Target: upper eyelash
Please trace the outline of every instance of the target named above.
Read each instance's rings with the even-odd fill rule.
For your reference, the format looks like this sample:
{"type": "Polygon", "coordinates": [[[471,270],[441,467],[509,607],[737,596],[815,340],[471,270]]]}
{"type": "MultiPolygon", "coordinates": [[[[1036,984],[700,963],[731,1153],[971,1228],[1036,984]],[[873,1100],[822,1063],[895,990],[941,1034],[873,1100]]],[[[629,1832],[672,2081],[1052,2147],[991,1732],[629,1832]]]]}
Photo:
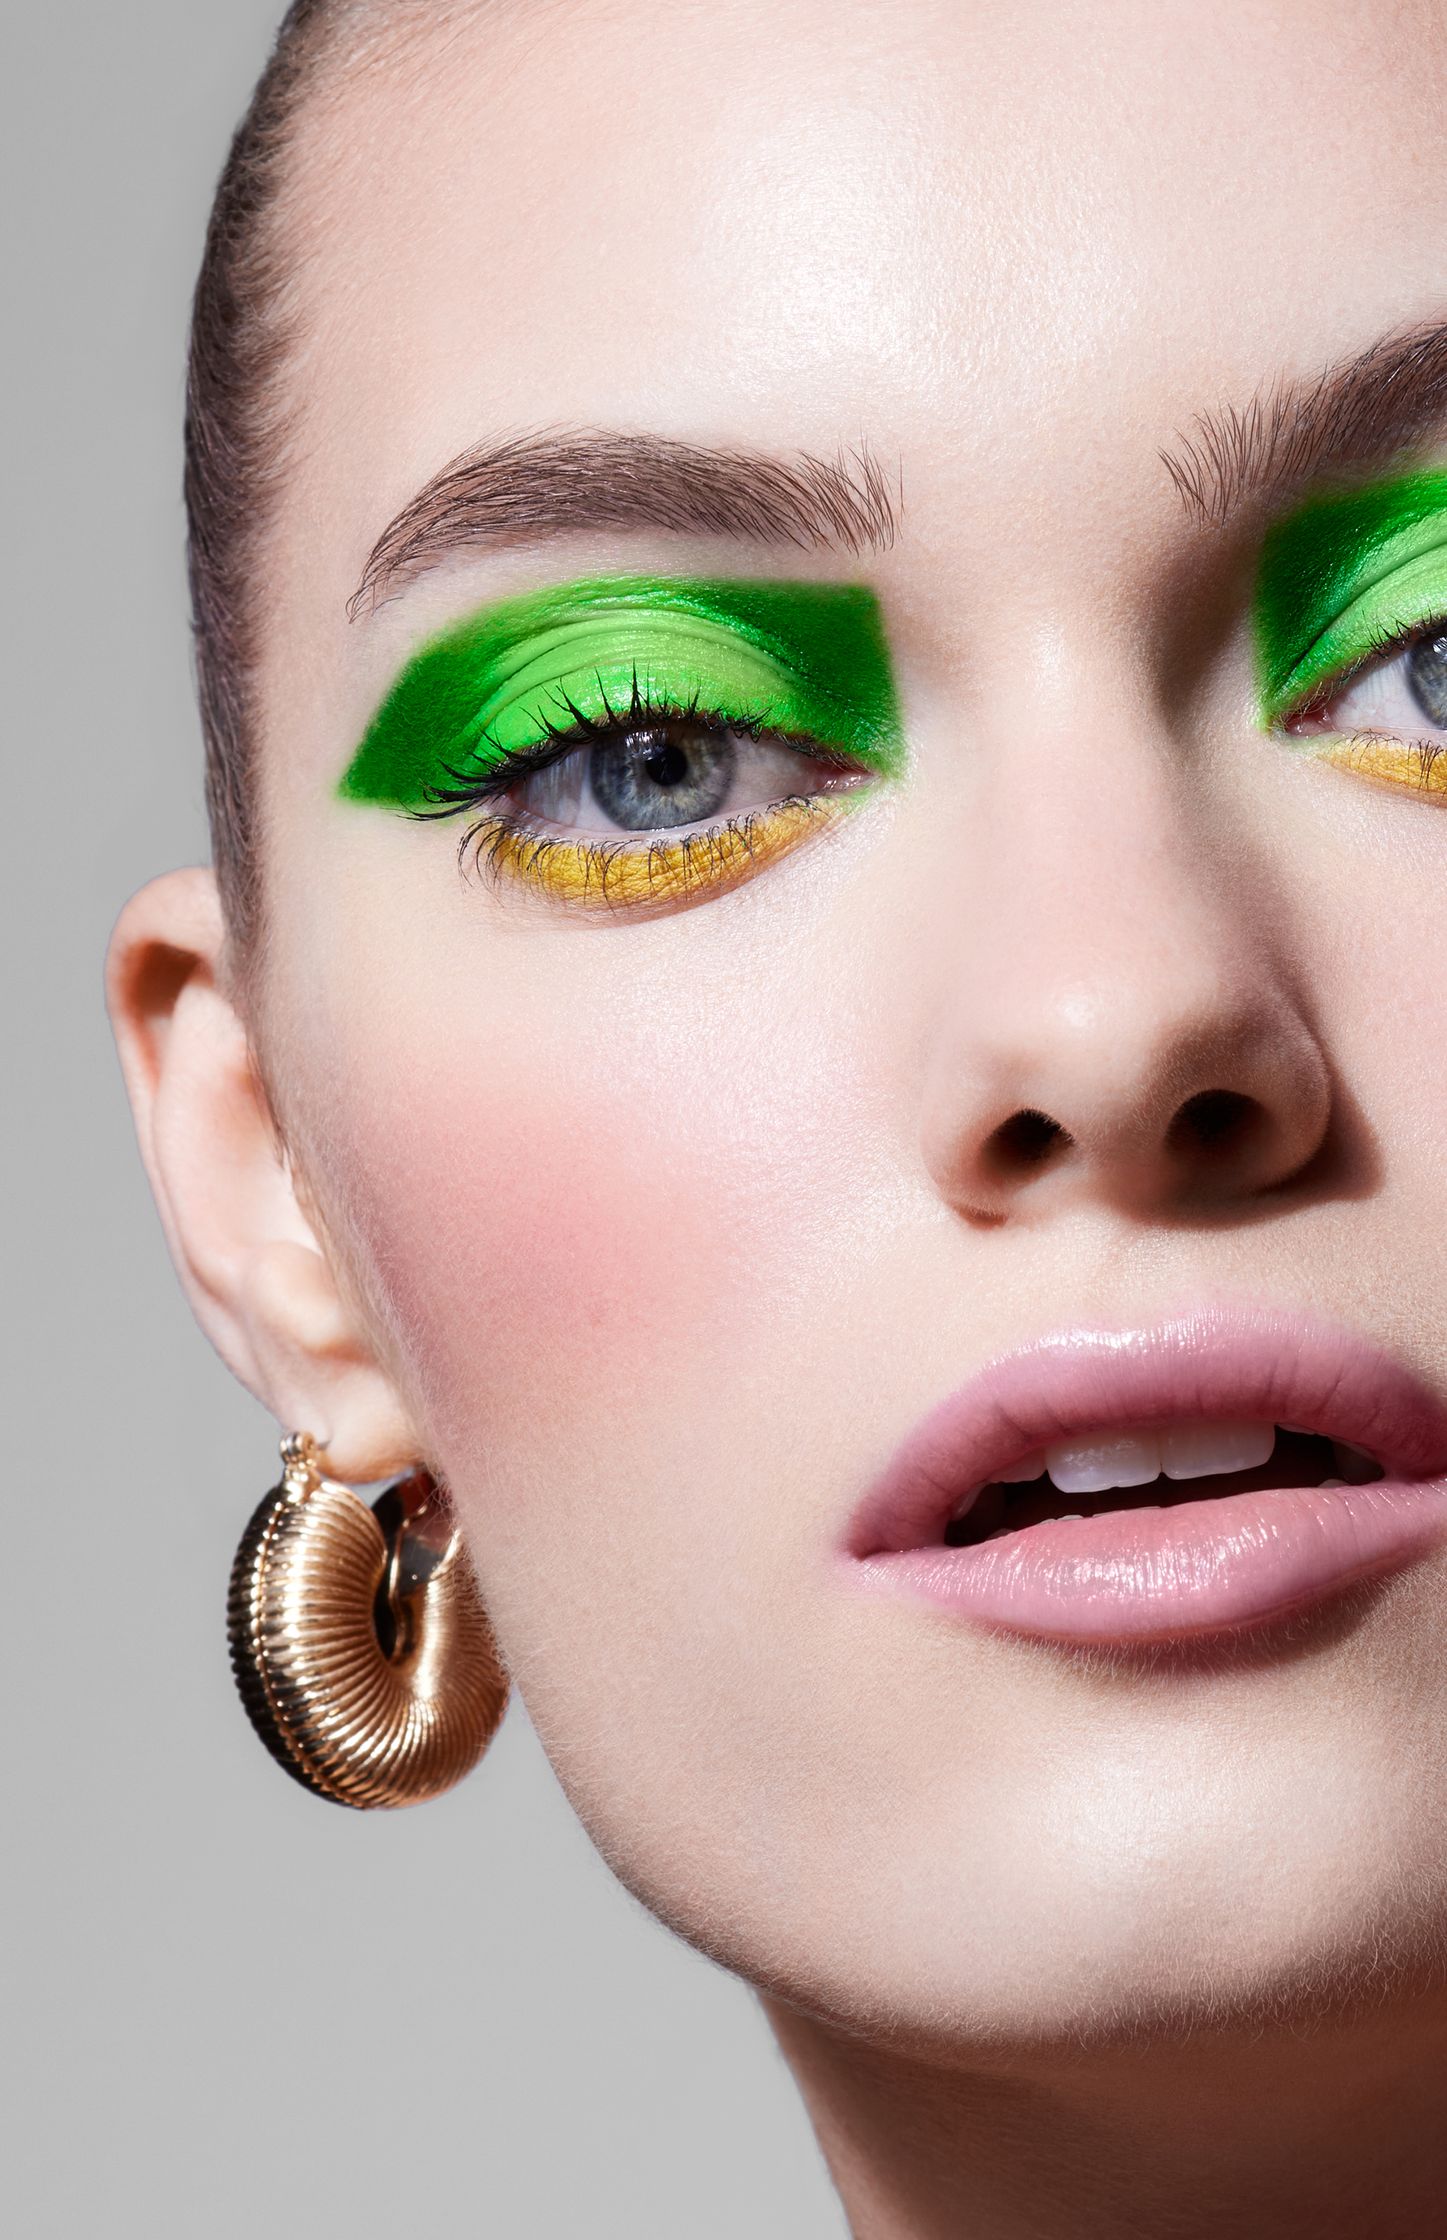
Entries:
{"type": "Polygon", "coordinates": [[[762,719],[723,715],[704,706],[697,692],[688,702],[651,696],[641,688],[635,668],[627,710],[613,710],[600,677],[596,682],[607,716],[602,720],[589,716],[565,691],[558,694],[570,718],[566,725],[556,724],[545,714],[539,719],[546,738],[530,747],[503,748],[483,737],[482,746],[492,748],[486,768],[473,773],[444,766],[452,785],[425,787],[425,806],[405,812],[416,820],[444,818],[498,799],[522,778],[533,775],[582,747],[605,743],[632,727],[661,722],[688,723],[699,729],[748,737],[795,748],[813,760],[845,770],[858,768],[853,759],[814,740],[806,740],[768,726],[762,719]]]}
{"type": "Polygon", "coordinates": [[[1300,704],[1285,711],[1279,720],[1293,721],[1317,717],[1367,670],[1387,656],[1404,652],[1420,640],[1442,631],[1447,624],[1447,614],[1440,613],[1397,631],[1385,630],[1375,636],[1360,655],[1317,687],[1300,704]]]}

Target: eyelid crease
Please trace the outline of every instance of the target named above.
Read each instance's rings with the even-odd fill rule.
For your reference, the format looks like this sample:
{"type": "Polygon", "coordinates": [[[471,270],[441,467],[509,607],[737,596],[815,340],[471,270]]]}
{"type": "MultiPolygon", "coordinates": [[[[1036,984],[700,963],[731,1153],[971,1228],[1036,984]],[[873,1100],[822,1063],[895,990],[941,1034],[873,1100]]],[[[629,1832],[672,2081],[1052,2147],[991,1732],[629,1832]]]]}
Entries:
{"type": "Polygon", "coordinates": [[[579,702],[596,690],[601,721],[613,716],[615,699],[627,707],[640,691],[651,704],[707,695],[711,712],[719,716],[787,709],[798,694],[785,667],[763,648],[726,635],[700,646],[698,619],[624,610],[604,623],[568,625],[518,648],[497,667],[495,688],[478,709],[472,736],[495,740],[500,747],[518,743],[550,721],[545,705],[549,700],[576,720],[586,715],[579,702]],[[707,686],[693,682],[705,666],[710,674],[707,686]]]}
{"type": "Polygon", "coordinates": [[[1263,720],[1269,728],[1300,712],[1307,702],[1390,645],[1396,645],[1447,608],[1447,473],[1405,476],[1369,489],[1311,500],[1274,527],[1263,544],[1257,583],[1254,624],[1263,720]]]}
{"type": "Polygon", "coordinates": [[[1340,690],[1349,676],[1388,650],[1394,650],[1439,617],[1447,605],[1447,526],[1444,522],[1438,542],[1408,557],[1398,557],[1374,576],[1306,650],[1292,671],[1283,679],[1274,703],[1278,719],[1330,685],[1340,690]]]}

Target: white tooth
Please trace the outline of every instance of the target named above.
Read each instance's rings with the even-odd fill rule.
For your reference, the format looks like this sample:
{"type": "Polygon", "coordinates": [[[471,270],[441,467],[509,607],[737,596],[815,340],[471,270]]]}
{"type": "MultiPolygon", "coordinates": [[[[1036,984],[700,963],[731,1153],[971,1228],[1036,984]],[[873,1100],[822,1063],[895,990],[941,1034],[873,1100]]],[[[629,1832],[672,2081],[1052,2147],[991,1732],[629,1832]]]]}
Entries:
{"type": "Polygon", "coordinates": [[[1083,1513],[1065,1513],[1056,1521],[1083,1521],[1083,1513]]]}
{"type": "Polygon", "coordinates": [[[1318,1489],[1344,1488],[1346,1481],[1340,1478],[1327,1478],[1319,1481],[1318,1489]]]}
{"type": "Polygon", "coordinates": [[[1068,1493],[1092,1493],[1149,1483],[1159,1474],[1161,1463],[1159,1438],[1153,1433],[1131,1433],[1062,1442],[1045,1448],[1045,1463],[1052,1481],[1060,1491],[1068,1493]]]}
{"type": "Polygon", "coordinates": [[[1267,1461],[1274,1450],[1276,1428],[1274,1424],[1194,1420],[1165,1427],[1160,1437],[1165,1476],[1175,1481],[1253,1468],[1267,1461]]]}
{"type": "Polygon", "coordinates": [[[1010,1468],[996,1472],[994,1482],[1005,1483],[1023,1483],[1037,1478],[1043,1473],[1045,1465],[1042,1455],[1037,1451],[1010,1468]]]}

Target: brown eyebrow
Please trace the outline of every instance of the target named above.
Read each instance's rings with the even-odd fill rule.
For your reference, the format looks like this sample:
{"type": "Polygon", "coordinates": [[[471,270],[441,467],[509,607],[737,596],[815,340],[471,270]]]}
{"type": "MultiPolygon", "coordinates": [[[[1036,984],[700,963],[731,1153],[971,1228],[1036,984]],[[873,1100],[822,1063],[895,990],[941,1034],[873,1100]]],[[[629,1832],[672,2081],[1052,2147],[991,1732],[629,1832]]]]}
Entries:
{"type": "Polygon", "coordinates": [[[376,541],[347,612],[353,618],[454,551],[495,541],[600,529],[681,531],[805,549],[831,546],[851,552],[888,549],[898,533],[900,493],[865,443],[826,459],[803,451],[787,459],[735,448],[712,448],[657,435],[545,429],[467,451],[436,474],[391,521],[376,541]]]}
{"type": "Polygon", "coordinates": [[[1281,379],[1257,392],[1243,407],[1228,402],[1198,415],[1187,430],[1159,455],[1188,510],[1207,524],[1221,524],[1251,498],[1278,499],[1332,468],[1346,470],[1382,462],[1419,444],[1447,417],[1447,323],[1433,323],[1391,333],[1308,380],[1281,379]]]}

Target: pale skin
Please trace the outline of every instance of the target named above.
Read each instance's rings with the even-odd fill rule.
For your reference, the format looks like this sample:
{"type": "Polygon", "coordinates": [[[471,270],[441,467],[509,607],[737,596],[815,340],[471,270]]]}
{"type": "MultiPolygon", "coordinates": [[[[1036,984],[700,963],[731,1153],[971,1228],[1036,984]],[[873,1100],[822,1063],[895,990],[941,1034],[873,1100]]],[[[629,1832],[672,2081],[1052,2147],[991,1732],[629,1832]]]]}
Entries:
{"type": "Polygon", "coordinates": [[[243,1019],[209,872],[160,878],[124,912],[110,958],[111,1001],[144,1152],[178,1269],[207,1335],[283,1425],[311,1428],[358,1481],[422,1457],[451,1488],[506,1660],[578,1813],[618,1875],[676,1929],[762,1988],[857,2234],[875,2240],[1146,2234],[1417,2235],[1433,2227],[1447,2177],[1442,1933],[1447,1917],[1447,1557],[1416,1565],[1363,1613],[1286,1654],[1110,1672],[927,1613],[841,1595],[826,1557],[863,1485],[922,1411],[995,1352],[1072,1321],[1129,1322],[1209,1296],[1330,1311],[1447,1389],[1447,986],[1440,966],[1447,816],[1289,755],[1254,720],[1246,624],[1251,532],[1216,534],[1187,510],[1158,455],[1196,415],[1443,313],[1447,40],[1436,7],[1351,0],[1007,7],[794,0],[686,11],[631,5],[459,16],[337,87],[311,120],[299,187],[310,232],[299,443],[270,560],[262,768],[267,940],[243,1019]],[[788,454],[866,441],[903,485],[900,536],[880,554],[809,553],[805,573],[875,586],[889,629],[912,763],[905,783],[729,894],[603,926],[459,876],[452,831],[337,799],[336,784],[397,667],[429,633],[489,600],[591,572],[800,573],[800,554],[674,534],[603,531],[457,554],[354,623],[346,606],[381,527],[456,453],[515,429],[577,424],[788,454]],[[1164,1136],[1183,1095],[1224,1087],[1270,1114],[1269,1150],[1216,1178],[1206,1214],[1164,1136]],[[1038,1174],[1000,1174],[983,1147],[1017,1108],[1058,1116],[1074,1150],[1038,1174]],[[1269,1195],[1329,1125],[1345,1151],[1311,1190],[1269,1195]]]}

